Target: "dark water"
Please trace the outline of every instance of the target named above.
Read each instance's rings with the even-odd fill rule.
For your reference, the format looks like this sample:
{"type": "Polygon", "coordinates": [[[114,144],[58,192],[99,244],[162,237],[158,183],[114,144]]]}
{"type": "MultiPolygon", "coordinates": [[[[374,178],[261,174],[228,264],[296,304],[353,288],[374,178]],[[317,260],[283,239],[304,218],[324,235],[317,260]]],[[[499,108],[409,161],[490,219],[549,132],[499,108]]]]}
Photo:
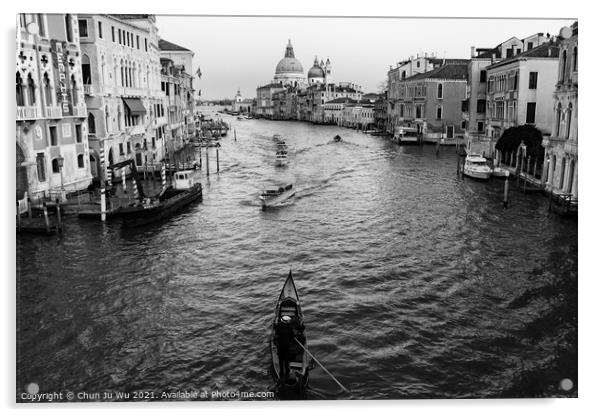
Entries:
{"type": "Polygon", "coordinates": [[[307,399],[372,399],[561,396],[577,396],[577,222],[548,214],[545,197],[521,194],[512,186],[509,209],[501,209],[503,182],[480,183],[456,178],[455,148],[442,148],[438,159],[432,146],[401,148],[386,140],[342,128],[293,122],[230,119],[239,139],[223,138],[220,153],[220,174],[204,180],[204,201],[159,225],[133,230],[121,230],[120,225],[71,220],[63,238],[30,237],[17,239],[18,300],[17,393],[32,381],[40,385],[40,392],[61,391],[111,392],[207,390],[264,391],[272,386],[268,340],[273,308],[288,270],[292,268],[304,309],[310,350],[352,393],[344,393],[319,367],[311,372],[307,399]],[[298,190],[295,204],[262,212],[257,198],[263,185],[279,178],[294,180],[298,190]],[[271,136],[280,132],[291,146],[291,164],[285,168],[274,167],[275,146],[271,136]],[[570,378],[576,386],[566,392],[558,387],[563,378],[570,378]],[[340,144],[331,140],[337,132],[344,138],[340,144]]]}

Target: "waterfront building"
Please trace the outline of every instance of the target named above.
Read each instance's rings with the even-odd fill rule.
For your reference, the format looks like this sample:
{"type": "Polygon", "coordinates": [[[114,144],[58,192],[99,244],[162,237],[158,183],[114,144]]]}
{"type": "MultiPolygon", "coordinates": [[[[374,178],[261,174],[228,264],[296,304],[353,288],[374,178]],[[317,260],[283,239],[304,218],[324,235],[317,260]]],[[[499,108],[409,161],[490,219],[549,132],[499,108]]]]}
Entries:
{"type": "MultiPolygon", "coordinates": [[[[158,43],[158,34],[154,15],[100,15],[84,14],[79,16],[80,37],[82,53],[82,63],[91,155],[94,162],[93,174],[101,178],[106,167],[100,167],[100,148],[104,151],[107,166],[128,159],[134,159],[138,166],[156,163],[165,157],[166,110],[164,106],[164,93],[160,90],[161,70],[158,43]]],[[[115,171],[116,176],[122,175],[120,171],[115,171]]]]}
{"type": "Polygon", "coordinates": [[[195,134],[194,116],[195,112],[193,75],[192,61],[195,53],[186,48],[163,39],[159,39],[158,44],[161,62],[162,85],[165,89],[168,107],[168,128],[167,142],[175,150],[181,149],[184,144],[190,141],[195,134]]]}
{"type": "Polygon", "coordinates": [[[387,113],[388,107],[387,98],[387,90],[381,94],[380,93],[374,103],[374,118],[375,128],[381,131],[386,131],[387,121],[387,113]]]}
{"type": "Polygon", "coordinates": [[[367,99],[363,99],[359,101],[351,100],[343,105],[341,121],[343,126],[358,129],[368,129],[374,126],[374,101],[367,99]]]}
{"type": "Polygon", "coordinates": [[[253,103],[253,99],[247,99],[243,98],[240,92],[240,88],[239,88],[232,104],[231,110],[234,112],[248,113],[249,115],[252,111],[253,103]]]}
{"type": "Polygon", "coordinates": [[[28,195],[34,201],[59,198],[64,199],[68,192],[86,189],[92,182],[90,152],[88,139],[89,131],[86,121],[86,108],[84,98],[84,75],[82,71],[82,56],[80,48],[80,36],[86,36],[78,22],[78,16],[73,14],[19,14],[17,23],[16,56],[16,182],[17,200],[25,200],[28,195]]]}
{"type": "Polygon", "coordinates": [[[466,97],[466,86],[468,74],[468,60],[455,60],[450,63],[446,63],[436,69],[424,73],[420,73],[399,82],[398,93],[399,110],[400,114],[394,118],[395,128],[406,127],[414,129],[427,141],[435,141],[442,138],[453,139],[463,137],[466,124],[462,116],[462,104],[466,97]]]}
{"type": "Polygon", "coordinates": [[[539,46],[510,57],[486,67],[487,75],[487,89],[485,139],[490,143],[490,152],[493,152],[493,146],[507,128],[528,124],[533,126],[540,130],[543,135],[550,135],[554,124],[554,105],[552,97],[557,79],[559,49],[556,42],[545,42],[539,46]]]}
{"type": "Polygon", "coordinates": [[[424,56],[411,57],[403,61],[398,62],[395,68],[391,67],[387,74],[388,107],[387,110],[387,122],[386,129],[388,133],[393,134],[395,128],[402,125],[404,101],[405,97],[405,80],[418,74],[432,71],[446,64],[465,63],[467,60],[457,59],[444,59],[438,58],[433,54],[429,55],[425,53],[424,56]]]}
{"type": "Polygon", "coordinates": [[[271,83],[264,85],[257,88],[257,104],[255,109],[255,113],[258,117],[269,118],[273,118],[273,95],[278,92],[282,91],[285,89],[281,83],[271,83]]]}
{"type": "Polygon", "coordinates": [[[329,101],[325,103],[324,108],[324,119],[325,123],[329,124],[333,124],[341,126],[343,125],[343,110],[348,104],[355,105],[358,101],[347,97],[340,97],[329,101]]]}
{"type": "Polygon", "coordinates": [[[481,48],[471,47],[471,57],[468,68],[467,101],[465,107],[464,118],[467,122],[466,140],[469,151],[483,155],[487,157],[492,157],[492,144],[485,134],[487,99],[487,67],[493,64],[515,56],[550,41],[550,38],[545,36],[541,33],[537,33],[522,39],[513,37],[499,44],[493,48],[481,48]]]}
{"type": "Polygon", "coordinates": [[[572,198],[577,198],[578,144],[578,26],[576,21],[570,28],[563,28],[560,33],[561,39],[559,46],[559,63],[555,88],[553,95],[554,106],[553,108],[554,120],[551,137],[544,137],[543,144],[545,151],[544,182],[547,190],[556,194],[571,194],[572,198]]]}

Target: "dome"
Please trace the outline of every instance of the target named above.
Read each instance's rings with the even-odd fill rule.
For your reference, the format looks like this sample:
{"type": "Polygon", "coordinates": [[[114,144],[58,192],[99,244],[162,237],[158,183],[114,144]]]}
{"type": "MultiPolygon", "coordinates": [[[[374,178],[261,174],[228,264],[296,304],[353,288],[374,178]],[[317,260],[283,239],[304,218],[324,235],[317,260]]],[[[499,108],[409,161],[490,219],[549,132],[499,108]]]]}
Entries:
{"type": "Polygon", "coordinates": [[[299,60],[293,57],[285,57],[280,60],[276,67],[275,74],[292,73],[298,73],[303,74],[304,70],[299,60]]]}
{"type": "Polygon", "coordinates": [[[292,44],[289,38],[285,53],[285,57],[280,60],[276,67],[275,75],[282,74],[292,73],[297,74],[303,74],[303,68],[299,60],[295,58],[292,44]]]}
{"type": "Polygon", "coordinates": [[[322,68],[315,64],[314,65],[309,71],[308,74],[308,78],[324,78],[325,76],[324,72],[322,68]]]}

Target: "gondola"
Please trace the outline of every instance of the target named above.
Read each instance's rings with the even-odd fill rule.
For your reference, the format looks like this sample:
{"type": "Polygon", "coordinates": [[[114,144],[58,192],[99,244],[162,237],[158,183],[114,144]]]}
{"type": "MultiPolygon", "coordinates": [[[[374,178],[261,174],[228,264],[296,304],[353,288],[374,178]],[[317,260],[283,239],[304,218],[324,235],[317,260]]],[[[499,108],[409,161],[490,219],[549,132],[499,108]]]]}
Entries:
{"type": "Polygon", "coordinates": [[[275,378],[282,390],[288,390],[301,393],[307,388],[310,365],[310,357],[307,350],[307,342],[303,326],[304,320],[299,298],[293,279],[291,270],[283,286],[276,306],[272,329],[272,333],[270,339],[270,348],[272,356],[272,364],[275,378]],[[293,320],[297,318],[302,330],[297,334],[296,338],[305,348],[302,347],[293,339],[288,347],[289,351],[289,379],[285,380],[281,380],[276,331],[276,325],[281,321],[283,316],[288,316],[293,320]]]}

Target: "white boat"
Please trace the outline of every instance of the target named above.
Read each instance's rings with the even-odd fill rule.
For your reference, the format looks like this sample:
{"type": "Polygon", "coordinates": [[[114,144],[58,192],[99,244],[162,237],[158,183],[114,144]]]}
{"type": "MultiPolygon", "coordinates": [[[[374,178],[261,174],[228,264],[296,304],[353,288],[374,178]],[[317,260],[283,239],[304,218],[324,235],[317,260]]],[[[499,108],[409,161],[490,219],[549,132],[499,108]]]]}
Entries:
{"type": "Polygon", "coordinates": [[[506,178],[508,175],[509,177],[509,171],[506,169],[499,167],[497,167],[492,170],[492,175],[493,177],[502,178],[506,178]]]}
{"type": "Polygon", "coordinates": [[[464,167],[464,173],[465,175],[475,179],[480,179],[487,180],[491,178],[492,172],[491,168],[487,165],[487,160],[480,155],[476,154],[470,154],[466,156],[464,167]]]}
{"type": "Polygon", "coordinates": [[[295,196],[295,190],[294,185],[289,183],[290,184],[285,184],[272,186],[268,187],[264,190],[260,196],[262,203],[262,209],[266,209],[268,207],[273,207],[284,203],[290,199],[295,196]]]}
{"type": "Polygon", "coordinates": [[[284,166],[288,164],[288,151],[285,149],[279,149],[276,153],[276,165],[279,166],[284,166]]]}

